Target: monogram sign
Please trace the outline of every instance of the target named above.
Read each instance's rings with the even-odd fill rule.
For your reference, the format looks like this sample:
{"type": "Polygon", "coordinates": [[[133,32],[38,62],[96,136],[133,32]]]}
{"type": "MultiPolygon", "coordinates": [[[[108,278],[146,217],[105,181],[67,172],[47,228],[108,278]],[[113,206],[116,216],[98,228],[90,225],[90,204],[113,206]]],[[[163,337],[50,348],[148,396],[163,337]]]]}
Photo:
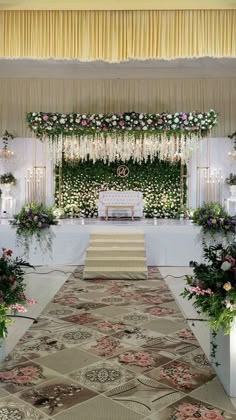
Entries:
{"type": "Polygon", "coordinates": [[[117,169],[117,176],[122,177],[127,177],[129,174],[129,168],[125,165],[120,165],[117,169]]]}

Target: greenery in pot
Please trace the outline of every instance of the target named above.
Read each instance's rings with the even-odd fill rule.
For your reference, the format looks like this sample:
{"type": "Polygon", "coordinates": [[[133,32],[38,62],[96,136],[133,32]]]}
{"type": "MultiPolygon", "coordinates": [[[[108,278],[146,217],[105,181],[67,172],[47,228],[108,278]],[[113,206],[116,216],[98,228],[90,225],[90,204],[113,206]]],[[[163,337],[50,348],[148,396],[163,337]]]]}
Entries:
{"type": "Polygon", "coordinates": [[[213,203],[204,203],[201,207],[197,208],[193,214],[193,223],[194,223],[202,227],[204,233],[210,232],[211,233],[222,232],[226,233],[230,232],[234,232],[235,227],[234,226],[233,221],[229,214],[225,210],[219,203],[211,202],[213,203]]]}
{"type": "Polygon", "coordinates": [[[0,338],[6,337],[7,333],[7,327],[12,321],[8,314],[11,312],[26,312],[25,304],[34,304],[36,300],[32,299],[28,299],[25,295],[26,284],[24,282],[24,272],[23,267],[33,267],[22,259],[17,257],[14,260],[12,257],[12,251],[2,248],[2,254],[0,257],[0,325],[0,338]]]}
{"type": "Polygon", "coordinates": [[[229,177],[225,180],[227,185],[232,186],[236,185],[236,175],[232,173],[230,173],[229,177]]]}
{"type": "Polygon", "coordinates": [[[221,329],[229,335],[232,323],[235,319],[236,315],[236,242],[225,247],[221,244],[204,248],[204,258],[206,263],[191,262],[190,265],[193,269],[193,276],[186,276],[186,280],[187,286],[181,295],[189,300],[194,299],[193,306],[197,309],[198,313],[205,315],[209,321],[210,328],[216,333],[221,329]]]}
{"type": "Polygon", "coordinates": [[[16,179],[13,174],[9,172],[10,173],[5,173],[1,175],[0,176],[0,184],[11,184],[15,185],[16,183],[16,179]]]}

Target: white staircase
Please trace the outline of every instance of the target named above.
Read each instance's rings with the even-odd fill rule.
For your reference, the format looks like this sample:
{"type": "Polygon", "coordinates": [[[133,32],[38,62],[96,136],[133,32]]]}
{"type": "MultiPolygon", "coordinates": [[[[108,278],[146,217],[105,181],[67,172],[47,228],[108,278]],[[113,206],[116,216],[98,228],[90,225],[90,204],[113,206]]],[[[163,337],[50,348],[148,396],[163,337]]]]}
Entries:
{"type": "Polygon", "coordinates": [[[115,234],[93,234],[92,233],[87,251],[84,271],[83,275],[84,279],[92,279],[96,278],[105,279],[135,279],[140,280],[147,279],[148,272],[146,263],[145,240],[144,234],[115,234]]]}

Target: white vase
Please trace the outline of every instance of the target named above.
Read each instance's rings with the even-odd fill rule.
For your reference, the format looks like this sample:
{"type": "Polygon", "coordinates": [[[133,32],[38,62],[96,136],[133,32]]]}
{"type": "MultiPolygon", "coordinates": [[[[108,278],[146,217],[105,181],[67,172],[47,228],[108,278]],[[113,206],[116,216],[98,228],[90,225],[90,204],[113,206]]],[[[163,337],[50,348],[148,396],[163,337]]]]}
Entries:
{"type": "Polygon", "coordinates": [[[223,332],[217,334],[216,338],[213,338],[213,342],[217,345],[215,358],[212,360],[212,364],[219,379],[225,391],[229,397],[235,398],[236,396],[236,341],[236,322],[234,322],[232,326],[230,335],[224,335],[223,332]],[[216,362],[219,363],[219,367],[215,365],[216,362]]]}
{"type": "Polygon", "coordinates": [[[1,337],[0,340],[0,362],[4,361],[4,360],[6,357],[6,339],[1,337]]]}
{"type": "Polygon", "coordinates": [[[232,185],[228,188],[230,188],[230,192],[231,196],[232,197],[236,198],[236,185],[232,185]]]}

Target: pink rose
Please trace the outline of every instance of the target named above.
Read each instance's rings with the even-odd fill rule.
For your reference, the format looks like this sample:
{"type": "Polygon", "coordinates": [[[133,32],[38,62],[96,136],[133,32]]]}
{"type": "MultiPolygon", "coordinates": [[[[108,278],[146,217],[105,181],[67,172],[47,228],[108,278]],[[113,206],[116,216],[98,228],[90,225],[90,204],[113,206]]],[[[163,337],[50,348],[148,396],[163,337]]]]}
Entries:
{"type": "Polygon", "coordinates": [[[184,414],[188,416],[192,416],[194,414],[199,410],[198,406],[192,405],[193,404],[184,403],[186,404],[181,404],[178,408],[179,411],[184,414]]]}
{"type": "Polygon", "coordinates": [[[36,300],[34,299],[28,299],[27,302],[30,306],[31,305],[36,304],[36,300]]]}
{"type": "Polygon", "coordinates": [[[82,120],[81,125],[83,126],[87,126],[87,121],[86,120],[82,120]]]}
{"type": "Polygon", "coordinates": [[[138,365],[144,367],[152,365],[153,361],[153,359],[149,358],[151,359],[140,359],[137,363],[138,365]]]}
{"type": "Polygon", "coordinates": [[[182,119],[183,121],[187,119],[187,114],[185,113],[182,114],[182,119]]]}
{"type": "Polygon", "coordinates": [[[124,121],[121,120],[119,123],[120,126],[124,126],[125,125],[124,121]]]}
{"type": "Polygon", "coordinates": [[[211,410],[206,409],[201,411],[201,419],[206,420],[224,420],[225,418],[219,412],[214,409],[212,410],[211,410]]]}
{"type": "Polygon", "coordinates": [[[131,363],[135,362],[135,356],[132,354],[124,354],[119,356],[119,361],[122,362],[127,363],[131,363]]]}
{"type": "Polygon", "coordinates": [[[32,376],[39,373],[39,369],[37,367],[33,366],[28,366],[20,368],[20,372],[24,375],[28,376],[32,376]]]}
{"type": "Polygon", "coordinates": [[[44,115],[43,118],[44,121],[46,121],[50,118],[49,117],[48,115],[44,115]]]}
{"type": "Polygon", "coordinates": [[[163,122],[163,120],[162,119],[158,119],[158,124],[162,124],[163,122]]]}
{"type": "Polygon", "coordinates": [[[23,384],[30,383],[32,380],[33,379],[29,376],[16,376],[18,377],[14,378],[14,382],[18,384],[23,384]]]}
{"type": "Polygon", "coordinates": [[[0,379],[7,380],[14,378],[17,376],[17,370],[11,370],[13,371],[0,372],[0,379]]]}

